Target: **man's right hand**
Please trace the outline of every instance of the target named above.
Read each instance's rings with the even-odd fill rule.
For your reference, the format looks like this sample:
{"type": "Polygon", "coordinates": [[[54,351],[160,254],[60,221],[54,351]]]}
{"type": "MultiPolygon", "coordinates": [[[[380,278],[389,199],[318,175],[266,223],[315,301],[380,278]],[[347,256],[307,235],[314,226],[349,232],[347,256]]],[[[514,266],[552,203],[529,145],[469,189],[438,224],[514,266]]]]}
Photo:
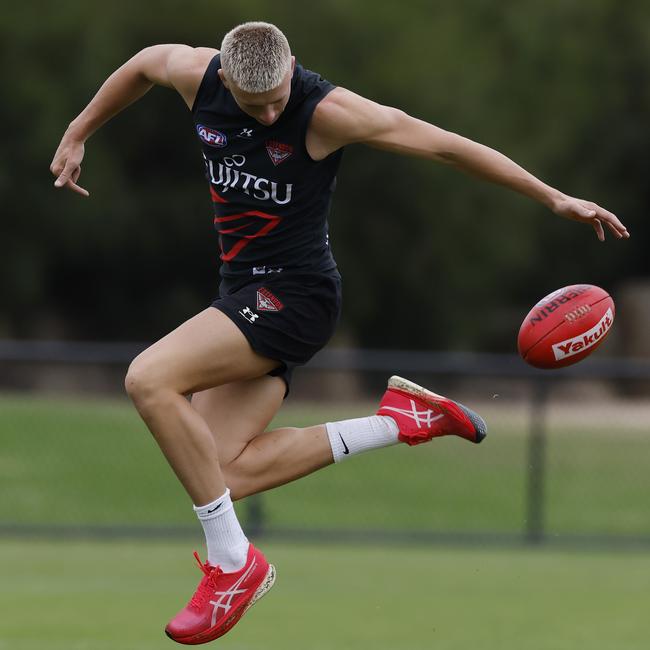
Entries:
{"type": "Polygon", "coordinates": [[[81,186],[77,185],[77,181],[81,172],[81,162],[84,156],[84,143],[74,139],[66,133],[61,141],[49,169],[56,178],[54,186],[58,188],[66,187],[71,190],[86,197],[89,196],[89,192],[81,186]]]}
{"type": "Polygon", "coordinates": [[[208,64],[219,51],[211,48],[195,48],[178,44],[162,44],[148,47],[140,51],[117,70],[107,79],[89,104],[72,123],[64,135],[49,168],[56,178],[54,185],[58,188],[65,187],[84,196],[89,196],[89,191],[77,185],[84,153],[84,142],[102,125],[129,105],[140,98],[154,85],[158,85],[176,89],[183,98],[190,109],[193,105],[196,94],[208,64]]]}

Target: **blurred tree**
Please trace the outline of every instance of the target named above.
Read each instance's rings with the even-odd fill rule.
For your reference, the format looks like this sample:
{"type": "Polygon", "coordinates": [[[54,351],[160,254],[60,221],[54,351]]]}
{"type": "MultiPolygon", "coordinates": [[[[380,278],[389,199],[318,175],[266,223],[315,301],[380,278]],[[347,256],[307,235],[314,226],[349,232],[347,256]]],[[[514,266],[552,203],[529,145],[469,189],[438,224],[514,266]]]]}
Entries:
{"type": "Polygon", "coordinates": [[[0,260],[2,309],[0,334],[13,337],[54,336],[93,339],[154,339],[208,303],[218,288],[217,250],[198,146],[192,136],[190,115],[177,95],[157,88],[89,140],[82,179],[91,192],[90,200],[55,191],[47,168],[63,130],[113,69],[142,47],[162,41],[217,46],[226,30],[247,19],[275,21],[286,33],[300,61],[340,85],[497,148],[561,190],[594,200],[621,214],[634,236],[630,241],[600,244],[587,228],[564,222],[530,201],[435,165],[358,147],[346,152],[331,221],[333,245],[345,280],[344,334],[363,346],[453,348],[512,351],[520,319],[535,300],[556,287],[579,281],[601,283],[613,291],[625,279],[650,273],[646,254],[650,131],[647,127],[650,86],[649,5],[642,0],[593,0],[587,4],[567,0],[439,3],[416,0],[407,6],[386,2],[327,0],[297,12],[295,3],[246,2],[245,6],[204,0],[182,3],[160,0],[155,7],[118,1],[97,6],[68,2],[13,5],[4,9],[0,24],[0,47],[5,93],[0,112],[3,129],[0,172],[4,253],[0,260]],[[407,189],[409,198],[401,201],[395,188],[407,189]]]}

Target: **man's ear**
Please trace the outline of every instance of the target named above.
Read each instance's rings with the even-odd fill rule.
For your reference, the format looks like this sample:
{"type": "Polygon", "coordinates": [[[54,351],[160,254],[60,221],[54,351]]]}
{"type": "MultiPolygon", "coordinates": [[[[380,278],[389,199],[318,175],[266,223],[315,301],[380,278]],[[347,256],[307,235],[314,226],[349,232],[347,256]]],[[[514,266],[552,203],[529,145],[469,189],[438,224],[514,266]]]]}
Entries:
{"type": "Polygon", "coordinates": [[[291,71],[293,75],[293,73],[295,69],[296,60],[295,56],[292,55],[291,60],[291,71]]]}
{"type": "Polygon", "coordinates": [[[218,74],[221,81],[225,88],[229,89],[229,85],[226,77],[222,69],[220,67],[218,70],[218,74]]]}

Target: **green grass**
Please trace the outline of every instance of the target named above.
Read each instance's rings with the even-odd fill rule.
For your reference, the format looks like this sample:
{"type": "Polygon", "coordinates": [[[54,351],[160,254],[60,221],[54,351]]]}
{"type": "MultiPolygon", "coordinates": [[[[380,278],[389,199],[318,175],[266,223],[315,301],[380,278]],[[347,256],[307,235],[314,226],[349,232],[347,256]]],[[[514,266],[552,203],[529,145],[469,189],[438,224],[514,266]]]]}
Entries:
{"type": "MultiPolygon", "coordinates": [[[[196,524],[189,502],[133,408],[125,401],[50,399],[6,395],[0,398],[0,522],[72,524],[196,524]]],[[[506,408],[489,414],[490,436],[478,447],[457,439],[446,439],[412,449],[402,445],[357,458],[263,495],[269,524],[289,527],[358,528],[519,532],[525,527],[527,454],[526,421],[506,408]]],[[[650,519],[647,498],[650,488],[647,460],[650,456],[650,437],[630,427],[604,427],[577,425],[551,429],[548,445],[547,520],[549,531],[555,534],[570,533],[650,534],[650,519]]],[[[276,419],[276,424],[304,425],[368,413],[368,406],[299,408],[289,404],[276,419]]]]}
{"type": "MultiPolygon", "coordinates": [[[[548,551],[499,551],[408,548],[381,548],[310,546],[265,544],[264,549],[279,571],[276,586],[233,631],[212,646],[232,650],[371,650],[480,650],[645,650],[650,636],[650,619],[647,615],[650,579],[650,554],[577,554],[548,551]]],[[[64,543],[0,541],[0,650],[148,650],[177,647],[163,635],[164,624],[189,597],[199,579],[188,545],[164,543],[64,543]]]]}
{"type": "MultiPolygon", "coordinates": [[[[231,650],[432,650],[576,650],[646,650],[650,629],[646,610],[650,595],[650,553],[565,552],[554,550],[424,548],[262,544],[278,569],[278,585],[219,646],[231,650]]],[[[196,529],[196,548],[203,546],[189,502],[137,415],[126,402],[16,397],[0,396],[0,523],[67,524],[185,524],[196,529]]],[[[268,521],[276,526],[518,532],[524,528],[527,457],[526,421],[520,412],[505,408],[489,412],[490,436],[480,447],[450,438],[412,449],[402,446],[364,455],[263,495],[268,521]]],[[[151,542],[0,541],[0,650],[145,650],[176,647],[161,633],[165,623],[188,598],[200,577],[191,557],[193,542],[175,543],[162,539],[151,542]]],[[[585,424],[576,418],[571,426],[555,418],[548,439],[547,521],[551,534],[576,533],[650,534],[648,510],[650,441],[643,427],[585,424]]],[[[289,403],[275,423],[298,425],[365,414],[369,407],[292,407],[289,403]]]]}

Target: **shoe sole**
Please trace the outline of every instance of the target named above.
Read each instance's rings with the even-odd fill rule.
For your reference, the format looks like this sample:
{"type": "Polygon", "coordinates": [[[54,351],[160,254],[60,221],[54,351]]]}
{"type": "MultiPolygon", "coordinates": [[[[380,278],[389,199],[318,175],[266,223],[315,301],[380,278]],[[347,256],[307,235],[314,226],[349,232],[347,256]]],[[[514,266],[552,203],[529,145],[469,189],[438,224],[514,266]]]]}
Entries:
{"type": "Polygon", "coordinates": [[[398,376],[391,376],[388,382],[388,387],[396,389],[413,395],[439,409],[441,409],[440,400],[451,402],[460,408],[474,426],[476,439],[471,442],[478,444],[487,436],[487,426],[484,420],[477,413],[460,403],[433,392],[408,380],[398,376]]]}
{"type": "Polygon", "coordinates": [[[232,614],[230,618],[223,623],[217,628],[198,634],[189,637],[175,638],[165,629],[165,633],[169,638],[178,643],[186,645],[196,645],[210,642],[224,635],[234,627],[235,625],[254,604],[262,598],[273,587],[276,577],[276,571],[274,565],[270,564],[264,578],[256,590],[253,596],[244,607],[232,614]]]}
{"type": "Polygon", "coordinates": [[[259,600],[268,593],[275,583],[276,573],[274,565],[269,564],[269,568],[262,582],[242,613],[242,616],[259,600]]]}

